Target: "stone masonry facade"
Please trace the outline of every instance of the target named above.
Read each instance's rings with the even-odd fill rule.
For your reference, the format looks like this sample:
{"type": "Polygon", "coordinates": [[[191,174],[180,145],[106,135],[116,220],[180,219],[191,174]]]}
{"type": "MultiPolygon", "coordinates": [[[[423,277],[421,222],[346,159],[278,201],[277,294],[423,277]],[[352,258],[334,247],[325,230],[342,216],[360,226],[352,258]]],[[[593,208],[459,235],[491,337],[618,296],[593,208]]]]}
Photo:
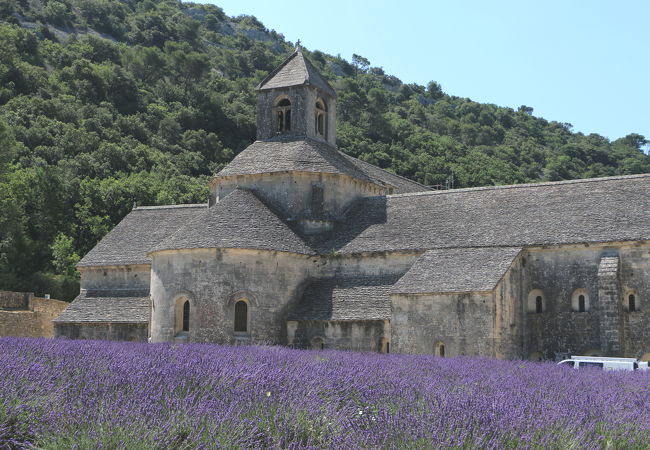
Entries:
{"type": "Polygon", "coordinates": [[[69,303],[51,299],[35,297],[33,293],[29,293],[5,291],[0,291],[0,336],[39,337],[53,337],[53,319],[57,318],[67,307],[69,303]]]}
{"type": "Polygon", "coordinates": [[[69,308],[54,321],[55,335],[86,339],[148,340],[152,342],[201,342],[286,345],[301,348],[432,354],[439,356],[476,355],[515,359],[557,359],[569,354],[650,357],[650,174],[522,185],[436,191],[344,154],[336,149],[336,92],[298,49],[291,55],[258,86],[257,140],[235,157],[209,183],[210,197],[208,204],[137,207],[80,261],[81,293],[69,308]]]}

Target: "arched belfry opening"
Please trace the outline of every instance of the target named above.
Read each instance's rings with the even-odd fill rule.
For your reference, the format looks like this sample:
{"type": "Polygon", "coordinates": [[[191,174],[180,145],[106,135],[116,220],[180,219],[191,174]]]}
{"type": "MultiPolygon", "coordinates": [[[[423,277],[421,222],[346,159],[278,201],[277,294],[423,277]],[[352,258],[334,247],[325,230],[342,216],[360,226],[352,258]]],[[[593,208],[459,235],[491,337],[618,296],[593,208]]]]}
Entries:
{"type": "Polygon", "coordinates": [[[315,108],[315,132],[316,136],[324,138],[327,136],[327,105],[325,101],[321,98],[316,101],[315,108]]]}
{"type": "Polygon", "coordinates": [[[275,127],[277,133],[286,133],[291,131],[291,104],[290,100],[286,97],[282,97],[277,100],[273,112],[275,119],[275,127]]]}

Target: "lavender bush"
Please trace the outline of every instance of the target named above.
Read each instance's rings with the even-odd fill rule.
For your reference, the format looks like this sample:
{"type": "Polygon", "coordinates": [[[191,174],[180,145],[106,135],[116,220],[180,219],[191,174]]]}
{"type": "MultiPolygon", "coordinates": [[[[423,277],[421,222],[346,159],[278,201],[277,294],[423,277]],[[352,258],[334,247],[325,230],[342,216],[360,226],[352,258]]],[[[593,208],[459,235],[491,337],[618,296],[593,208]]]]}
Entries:
{"type": "Polygon", "coordinates": [[[435,358],[428,356],[384,355],[329,351],[301,351],[275,347],[233,347],[213,345],[178,345],[4,338],[0,340],[0,448],[8,448],[261,448],[344,448],[600,448],[647,448],[650,428],[650,373],[632,373],[570,370],[550,363],[511,362],[480,358],[435,358]]]}

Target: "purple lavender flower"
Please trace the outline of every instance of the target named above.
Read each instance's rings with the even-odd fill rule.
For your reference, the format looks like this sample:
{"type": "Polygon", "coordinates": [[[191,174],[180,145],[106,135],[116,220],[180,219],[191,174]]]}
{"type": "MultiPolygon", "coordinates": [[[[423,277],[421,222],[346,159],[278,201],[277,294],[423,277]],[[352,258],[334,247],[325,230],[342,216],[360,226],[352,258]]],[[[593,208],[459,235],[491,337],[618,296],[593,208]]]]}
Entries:
{"type": "Polygon", "coordinates": [[[465,357],[444,359],[428,356],[384,355],[331,351],[302,351],[276,347],[235,347],[196,344],[182,345],[6,338],[0,339],[0,448],[50,448],[54,447],[105,448],[342,448],[450,447],[467,448],[557,448],[646,447],[650,433],[650,373],[571,371],[553,364],[465,357]]]}

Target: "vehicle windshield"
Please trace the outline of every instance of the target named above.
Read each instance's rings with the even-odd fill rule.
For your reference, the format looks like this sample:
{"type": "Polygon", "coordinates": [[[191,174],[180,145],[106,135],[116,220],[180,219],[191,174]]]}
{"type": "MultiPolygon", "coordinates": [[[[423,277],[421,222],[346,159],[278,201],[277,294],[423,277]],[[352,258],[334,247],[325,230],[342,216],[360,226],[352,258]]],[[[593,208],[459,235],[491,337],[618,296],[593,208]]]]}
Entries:
{"type": "Polygon", "coordinates": [[[571,360],[567,360],[560,362],[558,365],[570,367],[574,367],[575,361],[571,360]]]}
{"type": "Polygon", "coordinates": [[[602,370],[604,366],[604,364],[603,363],[595,362],[581,361],[580,364],[580,368],[600,369],[602,370]]]}

